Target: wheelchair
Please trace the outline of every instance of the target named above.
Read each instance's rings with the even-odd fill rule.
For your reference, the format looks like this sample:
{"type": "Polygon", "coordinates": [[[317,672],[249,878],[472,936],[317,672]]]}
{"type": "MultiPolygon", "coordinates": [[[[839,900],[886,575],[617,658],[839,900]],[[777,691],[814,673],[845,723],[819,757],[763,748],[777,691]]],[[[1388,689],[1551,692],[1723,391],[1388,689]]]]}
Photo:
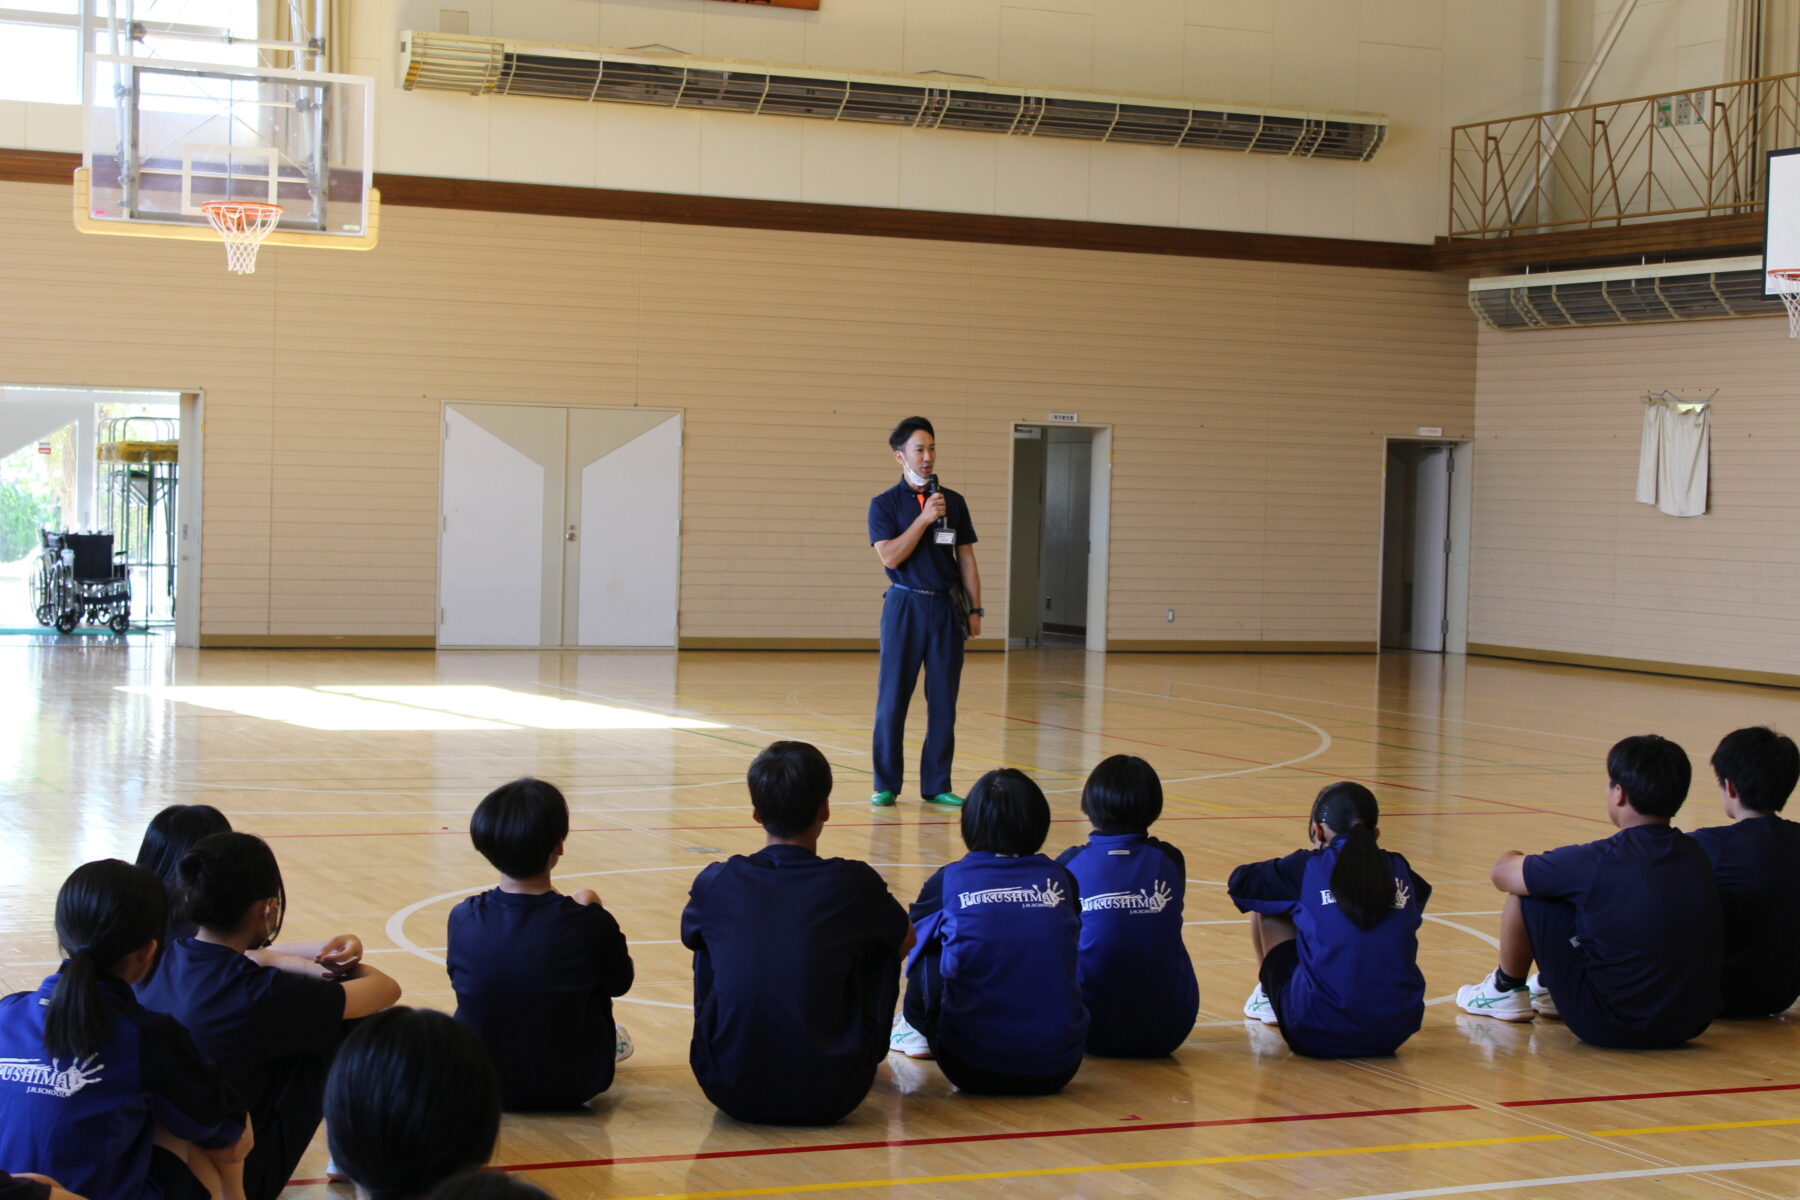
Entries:
{"type": "Polygon", "coordinates": [[[53,625],[61,633],[70,635],[86,616],[89,623],[107,625],[115,634],[124,635],[130,627],[131,592],[128,571],[115,561],[112,534],[43,533],[37,572],[32,576],[36,618],[41,625],[53,625]]]}

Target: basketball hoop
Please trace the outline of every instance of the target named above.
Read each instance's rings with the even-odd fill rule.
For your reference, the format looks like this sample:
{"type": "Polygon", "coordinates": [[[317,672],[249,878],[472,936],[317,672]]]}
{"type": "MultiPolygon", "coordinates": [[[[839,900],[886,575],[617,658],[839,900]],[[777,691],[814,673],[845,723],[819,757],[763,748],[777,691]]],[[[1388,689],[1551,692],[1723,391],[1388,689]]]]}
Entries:
{"type": "Polygon", "coordinates": [[[227,250],[228,270],[233,273],[245,274],[254,273],[258,249],[263,241],[275,228],[283,213],[282,205],[248,202],[212,201],[200,206],[212,228],[220,234],[227,250]]]}
{"type": "Polygon", "coordinates": [[[1767,271],[1767,276],[1773,281],[1778,281],[1788,286],[1779,292],[1785,304],[1788,313],[1791,338],[1800,338],[1800,268],[1775,268],[1767,271]]]}

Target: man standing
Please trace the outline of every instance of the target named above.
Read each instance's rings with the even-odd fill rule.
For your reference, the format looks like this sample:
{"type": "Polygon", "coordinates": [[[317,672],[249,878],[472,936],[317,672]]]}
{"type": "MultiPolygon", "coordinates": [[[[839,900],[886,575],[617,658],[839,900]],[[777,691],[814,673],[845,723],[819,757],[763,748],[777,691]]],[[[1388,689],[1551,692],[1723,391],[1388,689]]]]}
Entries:
{"type": "Polygon", "coordinates": [[[874,807],[893,806],[902,785],[904,722],[921,666],[924,670],[928,725],[920,763],[920,780],[925,802],[960,807],[963,798],[951,791],[955,712],[966,636],[979,636],[982,616],[980,582],[973,547],[977,537],[963,496],[936,488],[934,429],[928,420],[917,416],[905,419],[891,432],[888,443],[904,473],[899,484],[871,499],[868,515],[869,537],[890,578],[881,619],[877,710],[873,735],[874,807]],[[967,593],[970,608],[966,635],[952,592],[959,584],[967,593]]]}

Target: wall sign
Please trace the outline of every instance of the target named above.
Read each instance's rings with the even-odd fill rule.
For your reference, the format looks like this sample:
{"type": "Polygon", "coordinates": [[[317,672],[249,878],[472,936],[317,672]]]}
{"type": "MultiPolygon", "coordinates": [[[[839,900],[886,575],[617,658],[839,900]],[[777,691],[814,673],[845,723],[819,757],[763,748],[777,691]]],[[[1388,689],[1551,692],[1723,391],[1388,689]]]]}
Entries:
{"type": "Polygon", "coordinates": [[[1074,424],[1078,423],[1078,414],[1071,412],[1050,412],[1047,417],[1051,423],[1059,423],[1074,424]]]}
{"type": "Polygon", "coordinates": [[[746,4],[758,4],[766,6],[806,10],[818,10],[820,6],[820,0],[720,0],[726,2],[746,4]]]}

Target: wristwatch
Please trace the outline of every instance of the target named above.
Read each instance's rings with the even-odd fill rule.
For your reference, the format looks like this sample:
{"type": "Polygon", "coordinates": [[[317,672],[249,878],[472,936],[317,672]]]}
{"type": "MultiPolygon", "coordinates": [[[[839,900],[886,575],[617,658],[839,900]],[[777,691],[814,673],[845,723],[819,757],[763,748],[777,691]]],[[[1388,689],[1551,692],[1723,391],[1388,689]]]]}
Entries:
{"type": "Polygon", "coordinates": [[[969,609],[969,614],[975,616],[985,616],[985,612],[984,608],[978,607],[969,609]]]}

